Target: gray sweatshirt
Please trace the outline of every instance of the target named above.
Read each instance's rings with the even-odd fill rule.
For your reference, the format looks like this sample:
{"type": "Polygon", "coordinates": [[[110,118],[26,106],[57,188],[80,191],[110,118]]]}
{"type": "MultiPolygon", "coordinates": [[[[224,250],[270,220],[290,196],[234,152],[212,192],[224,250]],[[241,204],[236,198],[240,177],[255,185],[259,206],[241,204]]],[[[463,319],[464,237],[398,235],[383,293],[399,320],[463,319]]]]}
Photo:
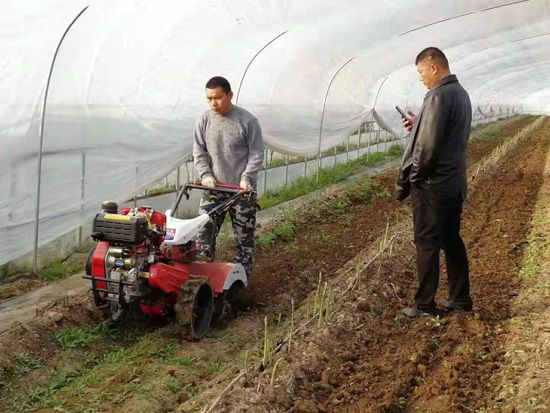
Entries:
{"type": "Polygon", "coordinates": [[[238,186],[242,178],[247,179],[252,185],[256,185],[258,171],[262,166],[264,155],[264,147],[261,129],[257,119],[247,111],[234,105],[232,110],[224,115],[213,113],[210,109],[202,114],[197,121],[194,134],[194,144],[193,149],[194,163],[201,179],[212,176],[220,183],[238,186]]]}

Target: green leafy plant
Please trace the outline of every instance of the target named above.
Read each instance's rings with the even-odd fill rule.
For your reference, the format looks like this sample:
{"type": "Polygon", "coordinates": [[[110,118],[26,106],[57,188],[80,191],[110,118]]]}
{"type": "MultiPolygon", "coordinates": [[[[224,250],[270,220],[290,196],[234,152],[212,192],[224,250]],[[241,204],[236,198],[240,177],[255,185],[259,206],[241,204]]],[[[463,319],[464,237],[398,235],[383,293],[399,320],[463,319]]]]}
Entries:
{"type": "Polygon", "coordinates": [[[198,359],[194,357],[174,357],[166,359],[167,364],[183,366],[187,366],[187,367],[195,365],[197,363],[198,359]]]}
{"type": "Polygon", "coordinates": [[[51,281],[62,278],[65,278],[73,274],[83,271],[84,267],[82,262],[71,257],[63,261],[57,260],[52,262],[45,268],[39,272],[39,277],[47,281],[51,281]]]}
{"type": "Polygon", "coordinates": [[[474,357],[473,357],[476,362],[483,362],[487,357],[488,356],[486,352],[482,351],[479,351],[474,354],[474,357]]]}
{"type": "Polygon", "coordinates": [[[475,140],[482,141],[491,140],[499,136],[502,132],[502,127],[498,126],[490,126],[481,131],[479,135],[473,138],[475,140]]]}
{"type": "Polygon", "coordinates": [[[207,366],[207,371],[214,375],[215,375],[219,374],[225,370],[225,367],[217,363],[212,363],[207,366]]]}
{"type": "Polygon", "coordinates": [[[274,245],[276,239],[276,235],[273,233],[268,233],[258,237],[257,241],[257,245],[259,249],[265,250],[269,249],[272,245],[274,245]]]}
{"type": "Polygon", "coordinates": [[[273,229],[273,233],[278,237],[285,238],[291,238],[295,235],[297,230],[296,226],[293,222],[289,221],[286,221],[278,225],[273,229]]]}
{"type": "Polygon", "coordinates": [[[184,384],[179,381],[179,380],[172,378],[170,378],[167,382],[167,386],[169,390],[173,393],[178,393],[183,387],[184,389],[184,384]]]}
{"type": "Polygon", "coordinates": [[[43,361],[39,358],[23,352],[24,353],[19,353],[15,355],[16,366],[15,371],[19,374],[24,374],[33,370],[38,369],[44,366],[43,361]]]}
{"type": "Polygon", "coordinates": [[[406,397],[404,396],[400,396],[397,401],[397,407],[400,409],[405,409],[406,405],[407,407],[407,402],[408,402],[406,397]]]}
{"type": "Polygon", "coordinates": [[[398,156],[403,154],[404,152],[404,150],[402,146],[397,144],[391,145],[387,152],[389,156],[398,156]]]}
{"type": "Polygon", "coordinates": [[[74,348],[78,347],[83,348],[87,347],[94,341],[99,337],[98,328],[94,327],[87,326],[85,327],[64,329],[58,332],[54,333],[54,338],[64,349],[70,348],[74,348]]]}
{"type": "Polygon", "coordinates": [[[328,203],[329,208],[336,210],[341,210],[346,208],[350,206],[351,205],[351,201],[350,200],[346,195],[347,194],[343,194],[342,196],[337,197],[333,200],[328,203]]]}

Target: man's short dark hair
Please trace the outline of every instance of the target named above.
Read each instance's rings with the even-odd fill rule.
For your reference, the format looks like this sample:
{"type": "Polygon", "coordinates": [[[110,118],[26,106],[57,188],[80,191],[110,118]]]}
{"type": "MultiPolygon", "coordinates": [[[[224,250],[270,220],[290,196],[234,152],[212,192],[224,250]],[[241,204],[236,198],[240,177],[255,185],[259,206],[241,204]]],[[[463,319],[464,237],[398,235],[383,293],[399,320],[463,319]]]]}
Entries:
{"type": "Polygon", "coordinates": [[[206,84],[205,88],[211,89],[215,89],[216,88],[221,87],[224,93],[229,94],[227,93],[231,92],[231,88],[230,84],[226,78],[219,76],[215,76],[210,79],[206,84]]]}
{"type": "Polygon", "coordinates": [[[444,53],[439,49],[435,47],[428,47],[421,51],[417,56],[415,61],[415,65],[418,65],[422,60],[429,59],[433,62],[447,69],[449,68],[449,64],[447,59],[444,53]]]}

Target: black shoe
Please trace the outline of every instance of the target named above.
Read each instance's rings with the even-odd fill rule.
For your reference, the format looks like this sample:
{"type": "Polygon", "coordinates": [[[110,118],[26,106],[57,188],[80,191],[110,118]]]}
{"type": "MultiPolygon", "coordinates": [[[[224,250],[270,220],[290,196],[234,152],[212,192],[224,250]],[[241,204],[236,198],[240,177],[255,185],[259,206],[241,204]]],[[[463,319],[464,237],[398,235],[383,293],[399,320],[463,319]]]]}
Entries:
{"type": "Polygon", "coordinates": [[[456,311],[471,312],[472,312],[472,305],[471,303],[467,304],[461,304],[457,303],[452,300],[441,299],[438,303],[443,307],[446,312],[456,311]]]}
{"type": "Polygon", "coordinates": [[[425,316],[439,316],[441,315],[439,311],[435,308],[425,308],[419,309],[418,307],[414,306],[413,307],[409,307],[402,309],[402,313],[408,317],[413,318],[425,316]]]}

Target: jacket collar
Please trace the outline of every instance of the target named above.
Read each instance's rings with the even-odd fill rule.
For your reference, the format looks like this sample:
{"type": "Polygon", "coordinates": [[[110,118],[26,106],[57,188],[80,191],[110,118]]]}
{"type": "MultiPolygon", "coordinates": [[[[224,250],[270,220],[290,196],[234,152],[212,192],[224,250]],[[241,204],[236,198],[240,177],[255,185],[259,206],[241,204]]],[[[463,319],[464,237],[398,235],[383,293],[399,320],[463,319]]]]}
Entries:
{"type": "Polygon", "coordinates": [[[444,85],[456,82],[458,82],[456,75],[452,74],[441,79],[426,93],[425,98],[432,95],[439,88],[444,85]]]}
{"type": "Polygon", "coordinates": [[[439,80],[439,82],[437,82],[431,90],[433,90],[444,85],[455,82],[459,82],[456,76],[457,75],[451,74],[439,80]]]}

